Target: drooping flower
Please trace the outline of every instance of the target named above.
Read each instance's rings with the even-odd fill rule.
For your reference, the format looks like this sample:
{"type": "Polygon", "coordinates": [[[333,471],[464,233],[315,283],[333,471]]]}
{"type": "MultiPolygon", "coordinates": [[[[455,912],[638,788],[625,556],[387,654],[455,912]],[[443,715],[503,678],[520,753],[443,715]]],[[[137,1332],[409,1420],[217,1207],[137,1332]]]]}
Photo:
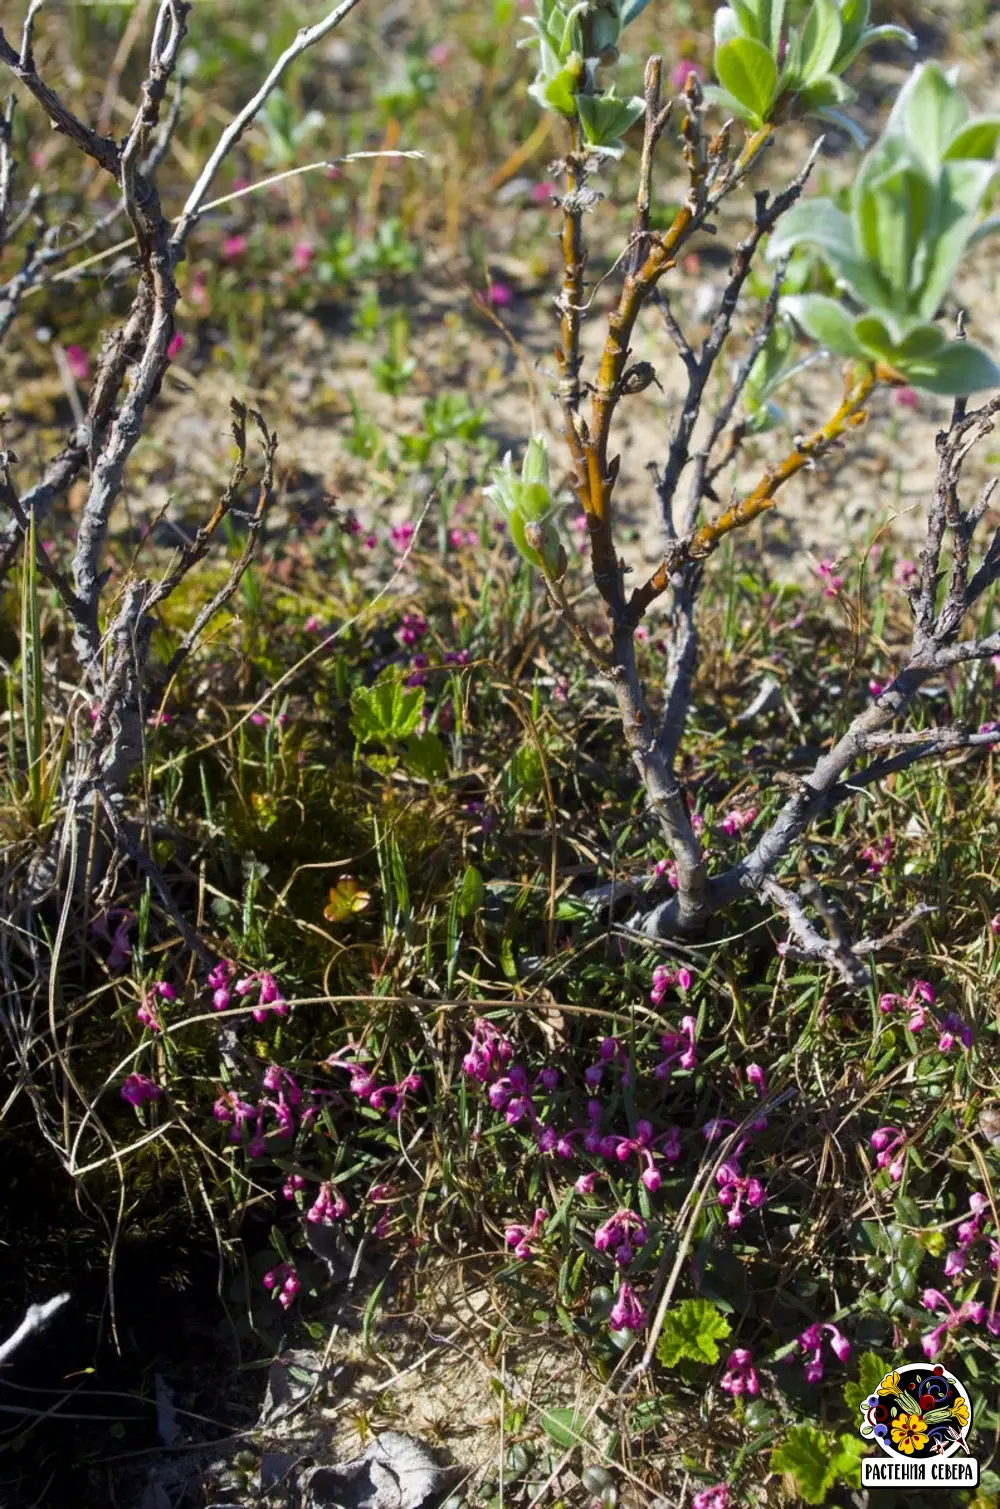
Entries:
{"type": "Polygon", "coordinates": [[[720,1383],[720,1388],[735,1397],[745,1394],[749,1397],[756,1397],[760,1391],[759,1377],[753,1364],[753,1354],[749,1349],[739,1348],[730,1353],[726,1363],[727,1370],[720,1383]]]}
{"type": "Polygon", "coordinates": [[[632,1288],[626,1281],[622,1281],[616,1302],[609,1313],[609,1323],[612,1330],[617,1331],[627,1330],[635,1333],[643,1330],[646,1324],[646,1313],[632,1288]]]}
{"type": "Polygon", "coordinates": [[[162,1088],[151,1079],[138,1072],[133,1072],[124,1080],[120,1091],[121,1097],[134,1107],[138,1108],[145,1103],[154,1101],[160,1098],[163,1093],[162,1088]]]}
{"type": "Polygon", "coordinates": [[[221,247],[221,254],[224,260],[231,262],[237,261],[243,257],[248,249],[249,243],[247,237],[241,234],[234,234],[225,238],[221,247]]]}
{"type": "Polygon", "coordinates": [[[691,1503],[691,1509],[730,1509],[730,1501],[728,1487],[724,1482],[702,1490],[693,1496],[691,1503]]]}
{"type": "Polygon", "coordinates": [[[940,1313],[944,1312],[944,1319],[930,1331],[921,1336],[921,1347],[928,1360],[933,1360],[943,1347],[945,1336],[967,1324],[982,1324],[986,1317],[986,1305],[966,1299],[957,1309],[941,1291],[929,1287],[921,1296],[922,1303],[928,1311],[940,1313]]]}
{"type": "Polygon", "coordinates": [[[272,1293],[272,1297],[277,1299],[282,1308],[288,1310],[301,1289],[301,1284],[293,1263],[283,1262],[263,1275],[262,1286],[272,1293]]]}
{"type": "Polygon", "coordinates": [[[514,1249],[514,1256],[523,1262],[533,1257],[532,1244],[537,1240],[548,1217],[547,1213],[542,1207],[535,1210],[533,1224],[529,1227],[516,1224],[505,1229],[505,1242],[514,1249]]]}

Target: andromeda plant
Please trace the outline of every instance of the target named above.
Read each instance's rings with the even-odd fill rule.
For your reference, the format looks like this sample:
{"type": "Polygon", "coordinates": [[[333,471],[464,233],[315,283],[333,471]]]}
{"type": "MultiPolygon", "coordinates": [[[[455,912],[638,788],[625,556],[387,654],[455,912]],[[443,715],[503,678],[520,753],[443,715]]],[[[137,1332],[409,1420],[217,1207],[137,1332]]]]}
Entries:
{"type": "Polygon", "coordinates": [[[722,87],[710,87],[704,92],[730,114],[757,128],[795,113],[813,113],[842,125],[856,139],[864,140],[855,123],[836,108],[856,98],[841,76],[864,50],[876,41],[895,38],[914,48],[917,42],[906,29],[896,25],[869,27],[870,0],[815,0],[801,28],[786,25],[786,0],[734,0],[717,11],[715,23],[715,71],[722,87]]]}
{"type": "MultiPolygon", "coordinates": [[[[972,445],[992,429],[1000,397],[967,411],[966,395],[1000,383],[1000,373],[989,354],[965,340],[963,320],[951,341],[937,319],[964,251],[984,228],[975,222],[991,179],[1000,121],[971,117],[953,81],[932,64],[915,71],[854,183],[850,214],[822,200],[798,203],[819,144],[803,167],[777,194],[755,186],[747,224],[703,336],[686,335],[663,289],[693,234],[717,229],[720,206],[748,181],[790,117],[823,110],[850,97],[840,75],[875,37],[909,38],[897,28],[870,29],[868,0],[817,0],[799,29],[786,25],[784,0],[735,0],[718,14],[717,69],[729,94],[703,90],[691,72],[679,106],[680,145],[689,187],[668,228],[650,229],[654,161],[674,108],[661,99],[662,59],[646,64],[643,100],[618,101],[612,78],[621,31],[643,7],[634,3],[537,0],[533,29],[540,62],[532,97],[566,122],[562,209],[558,396],[575,492],[587,522],[592,577],[602,603],[606,632],[582,620],[568,593],[544,438],[532,438],[519,477],[510,456],[496,472],[490,494],[507,516],[517,548],[540,573],[561,617],[617,702],[626,741],[654,817],[671,852],[674,894],[631,922],[652,938],[697,928],[748,892],[776,904],[789,918],[791,954],[828,961],[855,987],[867,982],[871,938],[851,948],[828,921],[829,938],[809,920],[808,903],[830,918],[819,892],[797,893],[779,884],[777,873],[814,821],[885,776],[918,760],[996,738],[953,728],[905,733],[895,726],[933,675],[1000,652],[1000,633],[968,638],[962,628],[1000,572],[1000,531],[972,567],[972,534],[986,511],[988,495],[964,512],[957,495],[962,464],[972,445]],[[938,441],[939,467],[920,572],[910,591],[915,630],[906,663],[803,778],[787,774],[792,793],[744,860],[711,875],[677,770],[699,654],[697,608],[706,561],[727,536],[775,506],[780,488],[863,422],[875,387],[905,383],[957,397],[951,428],[938,441]],[[674,413],[655,483],[665,543],[661,565],[631,588],[614,539],[615,495],[621,461],[611,442],[618,407],[658,379],[651,363],[631,361],[630,343],[643,310],[657,304],[687,391],[674,413]],[[643,129],[634,216],[600,357],[588,383],[582,381],[581,321],[589,316],[583,220],[602,199],[588,184],[624,152],[624,136],[641,117],[643,129]],[[823,424],[723,505],[714,490],[722,470],[738,460],[747,435],[767,435],[780,417],[771,395],[806,364],[795,349],[792,318],[846,362],[842,397],[823,424]],[[666,607],[667,668],[662,721],[654,728],[635,661],[635,630],[658,598],[666,607]],[[781,299],[789,253],[807,242],[829,263],[854,307],[811,295],[781,299]],[[744,298],[767,247],[777,265],[764,304],[754,317],[744,298]],[[711,134],[704,121],[710,98],[750,129],[741,143],[732,119],[711,134]],[[738,360],[723,364],[738,312],[751,329],[738,360]],[[939,592],[946,541],[952,558],[946,591],[939,592]],[[722,395],[709,414],[707,394],[722,395]]],[[[595,902],[622,895],[621,881],[592,895],[595,902]]]]}

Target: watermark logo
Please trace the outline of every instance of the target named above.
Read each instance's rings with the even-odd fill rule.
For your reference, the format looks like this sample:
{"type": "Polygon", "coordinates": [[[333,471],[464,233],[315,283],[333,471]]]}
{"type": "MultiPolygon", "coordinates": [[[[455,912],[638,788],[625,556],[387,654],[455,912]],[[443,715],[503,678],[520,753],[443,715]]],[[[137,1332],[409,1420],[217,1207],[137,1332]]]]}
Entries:
{"type": "Polygon", "coordinates": [[[973,1422],[971,1402],[965,1386],[941,1365],[908,1364],[886,1374],[877,1388],[861,1405],[861,1436],[879,1446],[881,1454],[862,1460],[862,1486],[866,1488],[893,1487],[951,1490],[956,1487],[978,1487],[979,1463],[969,1455],[967,1438],[973,1422]]]}

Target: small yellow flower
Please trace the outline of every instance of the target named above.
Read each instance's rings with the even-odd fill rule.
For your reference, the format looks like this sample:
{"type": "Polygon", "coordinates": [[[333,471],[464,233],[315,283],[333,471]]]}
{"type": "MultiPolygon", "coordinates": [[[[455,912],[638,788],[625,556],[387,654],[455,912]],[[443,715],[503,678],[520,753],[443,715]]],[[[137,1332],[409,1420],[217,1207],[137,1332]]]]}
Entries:
{"type": "Polygon", "coordinates": [[[952,1406],[951,1412],[953,1416],[959,1423],[964,1430],[968,1426],[969,1420],[969,1408],[963,1397],[959,1396],[952,1406]]]}
{"type": "Polygon", "coordinates": [[[908,1415],[899,1417],[892,1423],[891,1432],[894,1445],[905,1454],[911,1454],[924,1448],[927,1442],[927,1426],[923,1420],[915,1416],[908,1415]]]}
{"type": "Polygon", "coordinates": [[[895,1394],[899,1392],[900,1384],[898,1372],[893,1372],[886,1376],[878,1387],[877,1392],[879,1396],[886,1396],[895,1394]]]}

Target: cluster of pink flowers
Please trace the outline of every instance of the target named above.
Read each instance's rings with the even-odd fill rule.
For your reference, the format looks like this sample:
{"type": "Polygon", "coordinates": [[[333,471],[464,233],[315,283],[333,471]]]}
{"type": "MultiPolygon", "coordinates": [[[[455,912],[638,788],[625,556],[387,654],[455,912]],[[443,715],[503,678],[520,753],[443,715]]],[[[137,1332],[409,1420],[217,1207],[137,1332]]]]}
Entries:
{"type": "Polygon", "coordinates": [[[466,1075],[485,1085],[493,1072],[501,1072],[514,1059],[514,1045],[487,1019],[479,1018],[474,1023],[472,1043],[468,1052],[463,1059],[462,1067],[466,1075]]]}
{"type": "Polygon", "coordinates": [[[620,1285],[617,1299],[609,1314],[609,1326],[614,1331],[626,1330],[636,1333],[642,1331],[645,1327],[647,1319],[646,1313],[635,1292],[627,1281],[623,1280],[620,1285]]]}
{"type": "Polygon", "coordinates": [[[972,1047],[973,1033],[971,1026],[956,1012],[948,1012],[939,1018],[929,1018],[925,1006],[933,1006],[937,999],[935,990],[926,980],[915,980],[906,998],[894,993],[883,993],[879,999],[879,1010],[884,1014],[889,1014],[898,1008],[909,1012],[907,1026],[913,1034],[921,1031],[930,1024],[936,1025],[939,1031],[938,1050],[947,1054],[958,1042],[966,1050],[972,1047]]]}
{"type": "Polygon", "coordinates": [[[428,628],[427,620],[420,614],[404,613],[396,636],[399,643],[405,647],[411,648],[419,642],[427,632],[428,628]]]}
{"type": "Polygon", "coordinates": [[[734,1397],[738,1397],[745,1394],[749,1397],[756,1397],[760,1391],[759,1377],[754,1366],[753,1354],[749,1349],[739,1348],[730,1353],[726,1365],[727,1370],[720,1383],[720,1388],[734,1397]]]}
{"type": "Polygon", "coordinates": [[[137,1072],[132,1072],[123,1082],[120,1092],[122,1099],[137,1108],[147,1102],[151,1102],[160,1098],[163,1092],[160,1086],[147,1076],[137,1072]]]}
{"type": "Polygon", "coordinates": [[[416,532],[415,525],[410,521],[405,521],[392,526],[389,533],[390,544],[396,552],[402,554],[408,549],[412,542],[416,532]]]}
{"type": "Polygon", "coordinates": [[[905,586],[917,576],[918,570],[916,563],[906,557],[900,557],[895,562],[893,567],[892,580],[897,586],[905,586]]]}
{"type": "Polygon", "coordinates": [[[231,262],[239,261],[245,254],[250,246],[247,236],[240,234],[231,234],[222,241],[221,254],[224,260],[231,262]]]}
{"type": "Polygon", "coordinates": [[[796,1350],[785,1359],[790,1362],[796,1354],[805,1361],[804,1373],[807,1383],[819,1382],[825,1376],[822,1352],[824,1333],[829,1333],[829,1346],[840,1363],[844,1363],[851,1354],[851,1344],[833,1323],[822,1324],[816,1322],[801,1333],[796,1342],[796,1350]]]}
{"type": "Polygon", "coordinates": [[[893,845],[892,838],[886,835],[861,851],[860,860],[867,862],[867,873],[873,876],[878,875],[886,866],[891,856],[893,845]]]}
{"type": "Polygon", "coordinates": [[[663,1034],[660,1039],[660,1046],[664,1056],[653,1068],[653,1078],[663,1082],[670,1082],[675,1066],[685,1070],[692,1070],[697,1063],[696,1048],[696,1019],[689,1015],[682,1018],[680,1033],[669,1031],[663,1034]]]}
{"type": "Polygon", "coordinates": [[[636,1251],[646,1243],[648,1236],[647,1228],[639,1215],[630,1209],[621,1209],[613,1215],[596,1230],[594,1238],[594,1249],[601,1253],[610,1253],[617,1267],[628,1267],[633,1260],[636,1251]]]}
{"type": "Polygon", "coordinates": [[[632,1065],[623,1045],[617,1037],[607,1036],[600,1041],[597,1061],[584,1071],[584,1082],[588,1090],[598,1091],[601,1086],[605,1069],[616,1062],[622,1069],[622,1085],[627,1088],[632,1082],[632,1065]]]}
{"type": "Polygon", "coordinates": [[[827,558],[818,564],[815,569],[818,576],[825,582],[824,595],[829,598],[834,598],[844,585],[844,579],[835,573],[835,564],[831,559],[827,558]]]}
{"type": "Polygon", "coordinates": [[[904,1132],[890,1126],[877,1128],[870,1138],[870,1146],[877,1155],[876,1162],[879,1169],[887,1168],[894,1183],[901,1180],[905,1162],[905,1151],[906,1137],[904,1132]]]}
{"type": "Polygon", "coordinates": [[[162,1022],[159,1015],[156,998],[163,1002],[171,1003],[177,1000],[176,990],[169,983],[161,981],[154,984],[144,998],[136,1012],[137,1020],[152,1032],[157,1033],[162,1032],[162,1022]]]}
{"type": "Polygon", "coordinates": [[[745,808],[735,808],[725,815],[719,825],[723,834],[730,837],[742,832],[752,824],[758,815],[758,806],[752,805],[745,808]]]}
{"type": "Polygon", "coordinates": [[[301,1284],[293,1263],[283,1262],[264,1274],[262,1281],[263,1287],[272,1293],[272,1297],[277,1299],[282,1308],[288,1310],[301,1290],[301,1284]]]}
{"type": "Polygon", "coordinates": [[[921,1296],[922,1303],[929,1312],[944,1313],[944,1318],[933,1329],[921,1336],[921,1347],[928,1360],[933,1360],[941,1350],[947,1335],[967,1324],[981,1325],[985,1322],[989,1335],[1000,1336],[1000,1313],[987,1314],[987,1309],[984,1303],[966,1300],[957,1307],[939,1290],[928,1288],[921,1296]]]}
{"type": "Polygon", "coordinates": [[[378,1086],[373,1074],[360,1062],[343,1058],[341,1049],[325,1061],[328,1067],[347,1070],[351,1076],[349,1084],[350,1091],[376,1111],[383,1112],[392,1120],[398,1120],[404,1108],[406,1097],[421,1090],[422,1082],[420,1075],[414,1072],[407,1075],[397,1083],[378,1086]]]}
{"type": "Polygon", "coordinates": [[[331,1225],[349,1215],[349,1207],[342,1193],[329,1182],[323,1182],[316,1198],[306,1213],[306,1220],[312,1224],[331,1225]]]}
{"type": "MultiPolygon", "coordinates": [[[[982,1228],[982,1217],[990,1209],[989,1200],[985,1195],[977,1191],[971,1195],[969,1204],[970,1218],[957,1227],[957,1247],[946,1254],[944,1269],[946,1277],[954,1277],[966,1271],[968,1249],[981,1237],[986,1235],[982,1228]]],[[[1000,1272],[1000,1242],[990,1237],[989,1265],[994,1273],[1000,1272]]]]}
{"type": "Polygon", "coordinates": [[[685,992],[691,988],[693,977],[691,971],[683,966],[676,971],[670,970],[663,966],[656,966],[653,971],[650,998],[653,1005],[660,1005],[668,990],[672,988],[685,992]]]}
{"type": "Polygon", "coordinates": [[[759,1179],[743,1175],[738,1159],[745,1144],[741,1144],[736,1153],[722,1164],[716,1174],[716,1181],[719,1187],[719,1203],[727,1212],[727,1223],[730,1229],[736,1230],[741,1227],[747,1211],[760,1209],[766,1203],[766,1191],[759,1179]]]}
{"type": "Polygon", "coordinates": [[[449,530],[448,539],[452,548],[459,549],[478,545],[480,537],[477,529],[465,529],[454,527],[449,530]]]}
{"type": "Polygon", "coordinates": [[[691,1509],[730,1509],[730,1499],[728,1487],[725,1483],[720,1483],[700,1491],[692,1498],[691,1509]]]}
{"type": "Polygon", "coordinates": [[[512,1225],[505,1230],[505,1242],[514,1249],[514,1256],[521,1261],[527,1261],[533,1256],[532,1243],[537,1241],[548,1218],[547,1212],[542,1208],[536,1208],[532,1225],[528,1227],[518,1224],[512,1225]]]}
{"type": "Polygon", "coordinates": [[[215,1010],[221,1011],[231,1008],[234,995],[241,1001],[256,993],[256,1002],[251,1011],[252,1019],[260,1025],[272,1015],[283,1017],[288,1015],[288,1006],[273,975],[267,971],[256,971],[232,984],[232,977],[235,972],[232,965],[223,959],[209,974],[207,984],[213,992],[212,1003],[215,1010]]]}

